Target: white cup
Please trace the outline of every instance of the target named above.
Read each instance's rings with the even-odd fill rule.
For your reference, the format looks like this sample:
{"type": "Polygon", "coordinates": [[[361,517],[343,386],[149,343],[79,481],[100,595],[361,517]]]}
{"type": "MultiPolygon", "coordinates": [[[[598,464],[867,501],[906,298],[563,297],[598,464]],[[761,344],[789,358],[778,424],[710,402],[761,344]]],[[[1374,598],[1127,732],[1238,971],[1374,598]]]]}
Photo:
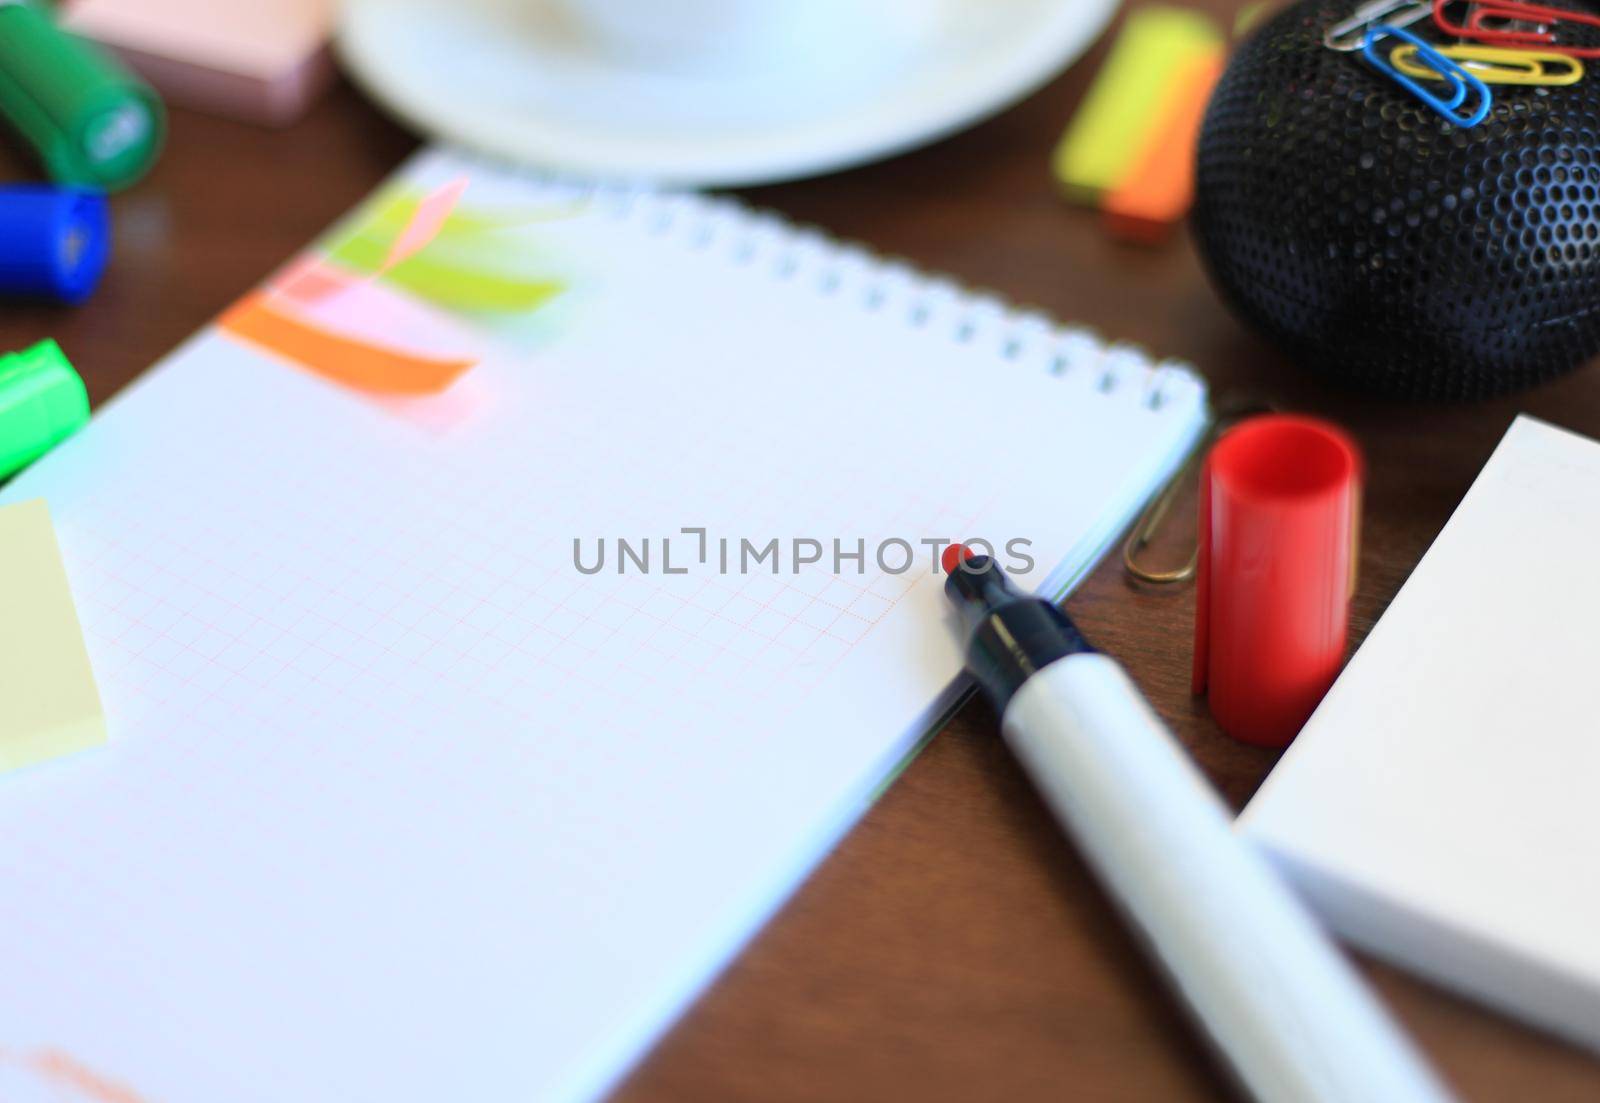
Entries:
{"type": "Polygon", "coordinates": [[[915,36],[915,9],[928,7],[932,0],[562,0],[575,22],[603,49],[630,62],[654,67],[695,70],[743,70],[759,68],[825,67],[830,56],[857,55],[864,43],[915,36]]]}

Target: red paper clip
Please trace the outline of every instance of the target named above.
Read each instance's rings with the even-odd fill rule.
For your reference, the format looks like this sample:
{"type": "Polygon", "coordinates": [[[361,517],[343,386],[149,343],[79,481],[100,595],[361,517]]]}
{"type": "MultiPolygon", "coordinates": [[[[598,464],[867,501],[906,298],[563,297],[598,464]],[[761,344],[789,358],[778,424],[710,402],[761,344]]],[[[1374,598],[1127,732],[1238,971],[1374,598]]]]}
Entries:
{"type": "Polygon", "coordinates": [[[1452,23],[1446,13],[1451,4],[1471,0],[1433,0],[1433,20],[1440,30],[1455,37],[1470,38],[1483,42],[1509,45],[1520,44],[1553,44],[1555,35],[1548,31],[1520,31],[1489,28],[1481,25],[1487,9],[1490,18],[1495,16],[1499,7],[1517,2],[1514,0],[1494,0],[1488,7],[1474,6],[1465,23],[1452,23]]]}
{"type": "Polygon", "coordinates": [[[1600,47],[1565,46],[1558,43],[1555,29],[1564,23],[1600,28],[1600,17],[1593,14],[1527,3],[1522,0],[1487,0],[1473,6],[1464,23],[1452,23],[1446,11],[1450,5],[1465,0],[1433,0],[1433,20],[1440,30],[1447,34],[1487,43],[1516,46],[1539,45],[1548,51],[1576,58],[1600,58],[1600,47]],[[1498,28],[1488,25],[1491,19],[1536,25],[1546,29],[1530,30],[1498,28]]]}

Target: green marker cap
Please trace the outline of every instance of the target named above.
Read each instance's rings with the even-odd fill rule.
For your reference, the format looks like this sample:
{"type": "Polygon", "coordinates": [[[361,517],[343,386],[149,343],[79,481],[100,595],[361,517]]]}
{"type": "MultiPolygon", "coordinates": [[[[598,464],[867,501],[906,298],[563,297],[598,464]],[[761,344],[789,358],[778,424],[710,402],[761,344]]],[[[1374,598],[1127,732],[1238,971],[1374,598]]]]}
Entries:
{"type": "Polygon", "coordinates": [[[8,476],[35,460],[84,425],[89,420],[89,403],[84,383],[54,340],[47,339],[25,350],[0,357],[0,479],[8,476]]]}
{"type": "Polygon", "coordinates": [[[106,190],[123,188],[142,176],[154,160],[164,136],[164,107],[155,92],[99,47],[57,28],[49,13],[24,0],[0,0],[0,115],[32,146],[52,178],[61,183],[106,190]]]}

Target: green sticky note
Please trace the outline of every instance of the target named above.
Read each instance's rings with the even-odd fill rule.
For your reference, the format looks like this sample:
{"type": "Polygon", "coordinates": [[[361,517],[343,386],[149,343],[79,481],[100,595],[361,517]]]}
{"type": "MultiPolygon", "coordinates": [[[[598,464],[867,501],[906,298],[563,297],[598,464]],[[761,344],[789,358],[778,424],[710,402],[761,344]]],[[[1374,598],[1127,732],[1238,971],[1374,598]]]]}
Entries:
{"type": "MultiPolygon", "coordinates": [[[[495,218],[459,209],[452,210],[426,249],[399,262],[383,274],[384,281],[441,308],[470,313],[526,314],[566,290],[562,281],[547,275],[530,275],[516,270],[510,256],[527,253],[527,247],[509,251],[504,233],[569,214],[560,210],[522,213],[495,218]]],[[[366,275],[382,269],[391,247],[415,213],[424,196],[411,189],[395,189],[381,194],[321,244],[329,260],[366,275]]]]}
{"type": "Polygon", "coordinates": [[[9,770],[105,743],[107,738],[103,710],[47,505],[42,498],[0,507],[0,770],[9,770]]]}
{"type": "Polygon", "coordinates": [[[1217,52],[1223,44],[1220,30],[1210,18],[1193,10],[1171,7],[1148,7],[1130,14],[1106,61],[1054,153],[1052,171],[1070,199],[1095,205],[1103,194],[1121,184],[1132,169],[1156,120],[1170,81],[1192,59],[1217,52]]]}
{"type": "MultiPolygon", "coordinates": [[[[382,278],[387,282],[449,311],[514,313],[531,311],[559,294],[564,288],[559,281],[547,278],[526,277],[475,266],[472,257],[458,264],[446,249],[434,248],[427,254],[412,256],[397,265],[382,278]]],[[[334,243],[327,253],[329,259],[361,272],[371,272],[380,264],[389,247],[389,241],[361,235],[352,235],[334,243]]]]}

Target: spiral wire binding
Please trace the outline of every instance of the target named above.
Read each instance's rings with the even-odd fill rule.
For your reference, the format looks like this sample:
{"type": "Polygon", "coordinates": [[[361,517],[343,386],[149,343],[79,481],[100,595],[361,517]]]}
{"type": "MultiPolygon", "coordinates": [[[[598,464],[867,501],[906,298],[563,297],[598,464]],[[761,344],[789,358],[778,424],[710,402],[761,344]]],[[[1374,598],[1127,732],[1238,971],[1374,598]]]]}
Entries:
{"type": "Polygon", "coordinates": [[[857,242],[837,240],[818,228],[793,223],[778,214],[726,196],[657,189],[642,183],[586,180],[555,171],[511,163],[490,154],[471,152],[464,156],[527,181],[565,200],[591,203],[595,211],[614,221],[635,223],[652,236],[675,238],[693,251],[719,251],[736,267],[764,270],[776,281],[809,288],[815,294],[846,301],[869,313],[901,315],[905,324],[914,329],[943,328],[957,344],[992,347],[1002,361],[1022,361],[1038,355],[1055,376],[1097,371],[1092,390],[1109,396],[1135,387],[1145,408],[1160,411],[1174,385],[1192,385],[1197,377],[1192,364],[1174,359],[1155,360],[1140,347],[1121,342],[1107,343],[1088,327],[1059,323],[1039,309],[1010,307],[994,294],[969,288],[946,276],[922,273],[900,258],[884,256],[857,242]]]}

